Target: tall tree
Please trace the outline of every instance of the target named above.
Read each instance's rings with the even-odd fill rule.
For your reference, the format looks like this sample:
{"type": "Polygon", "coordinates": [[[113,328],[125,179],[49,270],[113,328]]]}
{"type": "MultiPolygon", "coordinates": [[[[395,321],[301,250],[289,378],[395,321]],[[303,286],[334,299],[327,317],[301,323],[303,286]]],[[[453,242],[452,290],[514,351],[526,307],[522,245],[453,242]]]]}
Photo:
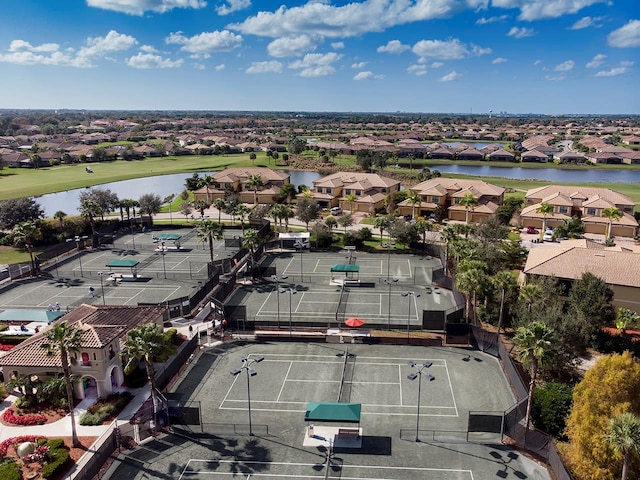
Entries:
{"type": "Polygon", "coordinates": [[[154,422],[156,419],[156,414],[158,401],[157,396],[157,389],[155,379],[155,372],[153,362],[159,356],[165,353],[170,347],[163,333],[162,327],[153,323],[147,323],[129,331],[126,336],[124,344],[121,351],[121,355],[125,362],[125,373],[129,374],[137,369],[140,361],[143,361],[146,369],[147,377],[150,383],[154,422]]]}
{"type": "Polygon", "coordinates": [[[478,201],[472,193],[468,192],[463,197],[460,201],[459,204],[465,208],[465,223],[469,225],[469,214],[474,208],[474,207],[478,205],[478,201]]]}
{"type": "Polygon", "coordinates": [[[95,249],[98,245],[98,238],[96,232],[96,217],[101,214],[101,208],[95,201],[88,199],[85,200],[80,203],[80,212],[81,216],[85,218],[89,223],[91,228],[92,234],[92,245],[95,249]]]}
{"type": "Polygon", "coordinates": [[[547,202],[542,202],[538,208],[536,209],[536,213],[543,214],[543,223],[542,228],[540,231],[540,236],[539,240],[542,241],[544,233],[547,229],[547,220],[549,215],[554,216],[554,206],[547,202]]]}
{"type": "Polygon", "coordinates": [[[254,205],[257,204],[257,192],[264,187],[264,181],[261,175],[250,175],[246,183],[247,187],[253,190],[253,201],[254,205]]]}
{"type": "Polygon", "coordinates": [[[37,272],[37,267],[33,252],[35,242],[42,239],[42,232],[38,221],[26,221],[20,223],[14,227],[13,236],[15,246],[26,248],[29,254],[31,263],[31,275],[35,276],[37,272]]]}
{"type": "Polygon", "coordinates": [[[374,227],[379,229],[380,233],[380,242],[382,245],[383,241],[383,232],[389,227],[390,219],[388,216],[377,216],[374,221],[374,227]]]}
{"type": "Polygon", "coordinates": [[[290,183],[284,183],[280,189],[280,196],[285,198],[287,203],[291,202],[296,193],[296,188],[294,184],[290,183]]]}
{"type": "Polygon", "coordinates": [[[218,223],[221,223],[221,213],[225,210],[226,204],[223,198],[218,198],[213,201],[213,205],[218,211],[218,223]]]}
{"type": "Polygon", "coordinates": [[[561,224],[556,227],[555,235],[557,238],[578,239],[583,238],[585,230],[584,224],[580,218],[573,215],[571,219],[564,219],[561,224]]]}
{"type": "Polygon", "coordinates": [[[61,231],[64,227],[63,223],[64,219],[67,215],[64,211],[59,210],[54,213],[54,218],[58,220],[59,220],[60,227],[61,231]]]}
{"type": "Polygon", "coordinates": [[[354,205],[358,198],[354,193],[350,193],[346,195],[345,196],[345,203],[349,204],[350,208],[350,213],[353,214],[353,211],[354,205]]]}
{"type": "Polygon", "coordinates": [[[214,260],[213,249],[213,241],[222,239],[223,233],[223,229],[221,224],[216,222],[211,219],[205,219],[198,224],[198,236],[201,240],[209,242],[208,243],[210,255],[210,261],[213,262],[214,260]]]}
{"type": "Polygon", "coordinates": [[[243,247],[248,249],[250,252],[250,256],[252,277],[253,279],[254,267],[254,256],[256,247],[260,244],[261,239],[256,229],[250,228],[244,233],[243,240],[243,247]]]}
{"type": "Polygon", "coordinates": [[[201,183],[202,183],[205,188],[206,194],[206,199],[209,204],[211,204],[210,191],[210,186],[212,186],[214,182],[213,176],[209,175],[205,175],[202,179],[201,183]]]}
{"type": "Polygon", "coordinates": [[[64,378],[65,380],[68,406],[71,424],[72,436],[72,447],[79,447],[79,442],[77,434],[74,413],[74,404],[71,369],[70,362],[70,355],[80,350],[81,346],[81,339],[82,331],[78,329],[75,325],[70,325],[66,322],[60,322],[53,325],[45,334],[45,340],[41,345],[48,357],[55,357],[59,356],[64,378]]]}
{"type": "MultiPolygon", "coordinates": [[[[565,431],[569,439],[563,452],[569,466],[577,478],[588,480],[596,480],[617,478],[622,467],[623,460],[608,443],[605,436],[610,430],[610,419],[624,413],[640,414],[640,363],[629,351],[622,354],[602,355],[585,374],[583,378],[574,389],[572,406],[565,431]]],[[[640,478],[640,463],[631,464],[629,474],[632,479],[640,478]]]]}
{"type": "Polygon", "coordinates": [[[354,224],[354,220],[352,215],[347,213],[343,213],[336,220],[337,224],[343,227],[345,236],[346,236],[348,227],[354,224]]]}
{"type": "Polygon", "coordinates": [[[525,429],[528,430],[530,425],[531,409],[534,391],[540,366],[548,359],[553,346],[553,331],[545,324],[541,322],[535,321],[523,326],[519,327],[513,339],[514,345],[518,348],[517,359],[524,365],[529,366],[530,380],[526,413],[525,420],[525,429]]]}
{"type": "Polygon", "coordinates": [[[422,199],[419,193],[415,190],[410,190],[408,196],[407,200],[412,207],[412,218],[416,219],[416,207],[421,205],[422,199]]]}
{"type": "Polygon", "coordinates": [[[609,207],[602,210],[602,217],[607,218],[608,222],[607,232],[606,235],[606,239],[610,239],[612,235],[612,229],[613,223],[622,218],[623,214],[618,208],[614,207],[609,207]]]}
{"type": "Polygon", "coordinates": [[[306,231],[309,231],[309,223],[319,217],[319,208],[317,202],[311,199],[303,198],[298,201],[297,210],[297,218],[301,220],[306,226],[306,231]]]}
{"type": "Polygon", "coordinates": [[[162,200],[159,195],[151,193],[147,193],[142,195],[138,200],[139,204],[139,210],[141,214],[145,214],[149,216],[151,223],[153,223],[153,215],[154,215],[160,212],[162,204],[162,200]]]}
{"type": "Polygon", "coordinates": [[[628,412],[627,412],[610,419],[610,431],[605,437],[606,442],[616,453],[623,455],[622,480],[627,480],[630,467],[632,454],[640,454],[640,417],[628,412]]]}
{"type": "Polygon", "coordinates": [[[497,334],[500,335],[500,329],[503,323],[505,302],[507,292],[516,288],[517,284],[514,274],[510,271],[504,270],[496,273],[491,279],[493,284],[500,292],[500,301],[499,316],[497,328],[497,334]]]}
{"type": "Polygon", "coordinates": [[[243,236],[245,233],[244,224],[245,220],[250,216],[251,211],[246,205],[241,203],[236,206],[233,210],[233,216],[239,218],[240,218],[241,228],[243,236]]]}
{"type": "Polygon", "coordinates": [[[415,223],[415,227],[422,236],[422,244],[426,247],[426,236],[427,232],[432,232],[435,228],[432,221],[428,220],[421,219],[415,223]]]}
{"type": "Polygon", "coordinates": [[[41,206],[32,197],[23,197],[21,198],[16,198],[3,201],[0,201],[0,228],[9,230],[19,223],[30,220],[35,220],[44,218],[44,212],[41,206]]]}

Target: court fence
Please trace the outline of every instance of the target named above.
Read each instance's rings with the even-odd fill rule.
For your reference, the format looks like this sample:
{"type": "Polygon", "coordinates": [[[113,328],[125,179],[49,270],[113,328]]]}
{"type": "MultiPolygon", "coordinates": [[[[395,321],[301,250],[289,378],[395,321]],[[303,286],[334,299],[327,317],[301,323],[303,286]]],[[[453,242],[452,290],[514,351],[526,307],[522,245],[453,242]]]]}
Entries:
{"type": "Polygon", "coordinates": [[[510,438],[520,447],[535,453],[547,463],[547,467],[553,472],[557,480],[572,480],[570,473],[562,461],[553,437],[535,428],[526,429],[523,423],[526,414],[528,395],[528,385],[523,378],[520,370],[511,357],[501,338],[494,332],[489,332],[480,326],[472,325],[471,329],[472,335],[478,349],[496,357],[500,360],[501,367],[516,399],[516,404],[502,414],[503,418],[502,435],[510,438]]]}

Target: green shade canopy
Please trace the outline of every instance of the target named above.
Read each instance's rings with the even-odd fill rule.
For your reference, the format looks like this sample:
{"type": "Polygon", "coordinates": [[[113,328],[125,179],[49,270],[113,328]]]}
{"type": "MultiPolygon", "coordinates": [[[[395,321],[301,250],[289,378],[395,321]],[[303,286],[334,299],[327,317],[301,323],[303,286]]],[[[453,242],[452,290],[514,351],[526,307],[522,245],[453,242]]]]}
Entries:
{"type": "Polygon", "coordinates": [[[67,312],[61,311],[33,310],[4,310],[0,315],[0,321],[32,322],[51,323],[66,313],[67,312]]]}
{"type": "Polygon", "coordinates": [[[106,267],[126,267],[133,268],[137,266],[140,262],[135,260],[119,259],[115,259],[117,260],[113,260],[106,264],[106,267]]]}
{"type": "Polygon", "coordinates": [[[171,241],[175,241],[181,239],[182,235],[167,233],[163,233],[155,235],[154,234],[154,238],[164,241],[170,240],[171,241]]]}
{"type": "Polygon", "coordinates": [[[330,422],[360,423],[361,411],[361,404],[355,403],[321,402],[323,403],[313,402],[309,402],[307,408],[305,415],[305,421],[330,422]]]}
{"type": "Polygon", "coordinates": [[[350,264],[336,264],[331,266],[331,272],[346,272],[344,273],[353,272],[359,272],[359,267],[358,265],[350,264]]]}

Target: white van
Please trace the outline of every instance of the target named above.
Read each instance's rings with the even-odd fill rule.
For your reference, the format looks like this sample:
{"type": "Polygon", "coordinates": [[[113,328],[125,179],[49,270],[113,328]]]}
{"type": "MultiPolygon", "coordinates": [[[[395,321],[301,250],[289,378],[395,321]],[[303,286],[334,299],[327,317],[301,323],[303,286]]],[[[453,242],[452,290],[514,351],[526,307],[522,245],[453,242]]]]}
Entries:
{"type": "Polygon", "coordinates": [[[332,207],[330,211],[332,215],[338,215],[342,213],[342,208],[338,206],[334,206],[336,207],[332,207]]]}

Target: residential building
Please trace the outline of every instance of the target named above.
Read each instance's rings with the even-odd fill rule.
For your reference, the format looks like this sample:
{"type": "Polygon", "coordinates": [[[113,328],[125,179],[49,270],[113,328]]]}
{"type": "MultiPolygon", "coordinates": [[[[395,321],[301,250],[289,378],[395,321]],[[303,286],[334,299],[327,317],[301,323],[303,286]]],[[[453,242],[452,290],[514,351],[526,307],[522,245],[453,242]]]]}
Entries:
{"type": "MultiPolygon", "coordinates": [[[[346,211],[373,213],[384,207],[384,200],[387,195],[399,192],[401,182],[378,174],[353,172],[337,172],[313,181],[313,187],[310,193],[312,198],[323,208],[339,206],[346,211]],[[353,195],[357,198],[352,202],[346,199],[349,195],[353,195]]],[[[305,198],[305,194],[298,194],[297,199],[305,198]]]]}
{"type": "Polygon", "coordinates": [[[446,211],[446,218],[452,220],[465,221],[467,214],[466,208],[459,203],[468,193],[473,195],[477,202],[476,206],[469,211],[469,222],[480,222],[495,214],[498,206],[502,203],[505,189],[501,187],[479,180],[454,179],[438,177],[420,183],[409,188],[420,195],[421,200],[420,204],[414,206],[409,199],[398,204],[398,213],[402,215],[413,215],[414,211],[416,216],[427,217],[439,210],[446,211]]]}
{"type": "MultiPolygon", "coordinates": [[[[80,400],[88,396],[99,398],[105,397],[124,383],[123,364],[120,354],[127,332],[143,324],[152,323],[162,326],[167,314],[165,307],[151,306],[140,307],[122,306],[98,306],[83,304],[63,316],[52,325],[62,322],[75,326],[81,330],[81,346],[78,352],[72,353],[70,358],[72,374],[79,380],[74,385],[74,396],[80,400]]],[[[26,375],[34,375],[43,381],[63,373],[59,353],[49,357],[42,346],[46,341],[47,327],[43,329],[17,346],[0,358],[0,365],[5,379],[26,375]]]]}
{"type": "Polygon", "coordinates": [[[579,186],[549,185],[537,188],[528,191],[525,196],[526,203],[520,215],[524,227],[542,228],[544,216],[537,211],[542,203],[550,203],[554,208],[553,215],[547,215],[547,226],[555,227],[561,224],[563,220],[569,219],[573,216],[580,217],[585,226],[585,233],[605,234],[610,220],[602,216],[603,211],[608,208],[615,207],[623,214],[621,218],[612,223],[612,236],[633,237],[637,234],[638,223],[633,216],[634,202],[627,196],[606,188],[579,186]]]}
{"type": "Polygon", "coordinates": [[[237,193],[240,197],[240,201],[244,203],[254,203],[254,191],[247,184],[252,176],[260,176],[264,185],[256,193],[258,204],[273,204],[278,202],[280,198],[280,190],[282,186],[290,182],[290,174],[281,171],[277,171],[266,168],[229,168],[212,175],[212,181],[210,185],[206,185],[194,192],[194,200],[205,200],[211,202],[218,198],[224,198],[231,193],[237,193]]]}

